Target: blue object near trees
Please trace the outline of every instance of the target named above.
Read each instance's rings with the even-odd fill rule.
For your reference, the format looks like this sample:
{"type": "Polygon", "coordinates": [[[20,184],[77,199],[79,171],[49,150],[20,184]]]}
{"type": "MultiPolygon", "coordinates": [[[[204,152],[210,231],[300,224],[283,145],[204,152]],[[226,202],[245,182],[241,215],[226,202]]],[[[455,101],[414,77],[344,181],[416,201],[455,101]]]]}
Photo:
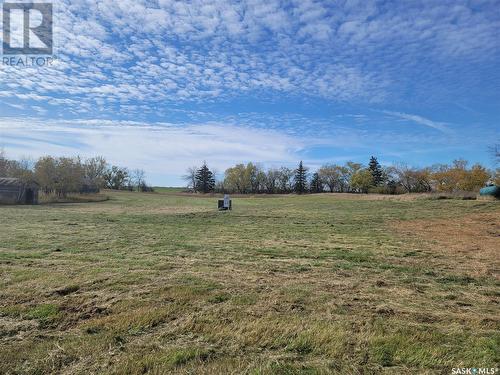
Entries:
{"type": "Polygon", "coordinates": [[[486,187],[480,190],[480,196],[494,196],[492,197],[500,198],[500,187],[498,186],[488,186],[490,187],[486,187]]]}

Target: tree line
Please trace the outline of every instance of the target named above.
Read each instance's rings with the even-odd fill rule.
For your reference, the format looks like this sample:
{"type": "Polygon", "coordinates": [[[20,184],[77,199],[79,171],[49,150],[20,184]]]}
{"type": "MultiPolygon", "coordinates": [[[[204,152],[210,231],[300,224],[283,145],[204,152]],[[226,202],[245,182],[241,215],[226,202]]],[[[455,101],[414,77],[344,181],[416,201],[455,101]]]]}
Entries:
{"type": "Polygon", "coordinates": [[[154,191],[147,183],[145,172],[139,169],[131,170],[126,168],[108,164],[105,158],[100,156],[84,159],[77,157],[62,157],[44,156],[35,161],[30,159],[10,160],[2,150],[0,150],[0,177],[18,178],[24,181],[34,181],[38,183],[42,191],[47,194],[54,194],[63,197],[71,193],[96,193],[104,188],[118,190],[154,191]]]}
{"type": "Polygon", "coordinates": [[[349,161],[343,165],[327,164],[312,173],[301,161],[295,169],[285,167],[265,169],[255,163],[239,164],[227,169],[222,179],[216,180],[216,173],[208,167],[205,161],[201,168],[191,167],[183,177],[191,191],[205,193],[216,192],[223,193],[256,194],[321,193],[325,192],[397,194],[410,193],[476,191],[489,184],[500,185],[500,169],[493,171],[488,170],[480,164],[475,164],[469,167],[469,163],[462,159],[456,160],[450,164],[437,164],[430,167],[416,168],[403,164],[391,166],[381,166],[376,157],[372,157],[366,165],[349,161]]]}

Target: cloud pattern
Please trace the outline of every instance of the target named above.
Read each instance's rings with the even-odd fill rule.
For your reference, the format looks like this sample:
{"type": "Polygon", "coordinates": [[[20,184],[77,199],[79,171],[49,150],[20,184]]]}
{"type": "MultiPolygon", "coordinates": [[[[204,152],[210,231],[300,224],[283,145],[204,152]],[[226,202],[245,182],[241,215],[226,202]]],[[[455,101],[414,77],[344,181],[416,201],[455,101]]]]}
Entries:
{"type": "Polygon", "coordinates": [[[437,74],[436,65],[453,72],[465,63],[495,62],[499,52],[498,31],[500,24],[496,1],[445,1],[431,4],[418,2],[341,1],[330,7],[328,2],[308,0],[285,1],[273,0],[253,0],[243,1],[209,0],[173,1],[169,0],[62,0],[56,3],[56,28],[55,32],[58,60],[53,68],[24,70],[4,68],[0,72],[3,95],[23,100],[23,95],[38,95],[43,102],[79,113],[120,109],[132,113],[136,110],[156,111],[157,107],[170,103],[228,100],[236,96],[273,97],[277,95],[306,96],[328,100],[378,103],[394,99],[415,82],[409,70],[421,78],[423,86],[437,74]],[[424,56],[428,63],[417,62],[424,56]]]}
{"type": "MultiPolygon", "coordinates": [[[[55,3],[55,36],[57,60],[52,67],[20,69],[3,65],[0,70],[0,109],[16,118],[1,117],[0,141],[5,148],[20,124],[19,117],[30,117],[39,131],[46,119],[63,134],[83,126],[76,138],[81,139],[95,121],[113,123],[112,127],[92,128],[111,138],[110,130],[124,127],[132,133],[135,125],[143,138],[155,133],[160,123],[169,123],[186,137],[199,127],[200,132],[228,127],[228,133],[254,140],[241,129],[275,139],[276,150],[269,153],[252,140],[246,144],[229,136],[224,148],[247,159],[272,162],[281,159],[287,162],[316,147],[340,147],[345,143],[360,148],[368,147],[372,131],[389,146],[394,138],[409,146],[416,140],[430,149],[447,143],[459,147],[464,138],[457,138],[458,120],[441,115],[442,109],[455,108],[455,113],[469,113],[474,121],[468,128],[495,134],[498,114],[490,108],[479,108],[485,101],[491,107],[498,102],[500,42],[500,17],[497,0],[444,0],[439,2],[359,0],[324,1],[312,0],[253,0],[239,1],[217,0],[60,0],[55,3]],[[248,147],[255,147],[257,154],[248,153],[248,147]]],[[[78,150],[90,141],[72,145],[66,137],[61,142],[78,150]]],[[[187,165],[192,157],[184,154],[187,165]]]]}

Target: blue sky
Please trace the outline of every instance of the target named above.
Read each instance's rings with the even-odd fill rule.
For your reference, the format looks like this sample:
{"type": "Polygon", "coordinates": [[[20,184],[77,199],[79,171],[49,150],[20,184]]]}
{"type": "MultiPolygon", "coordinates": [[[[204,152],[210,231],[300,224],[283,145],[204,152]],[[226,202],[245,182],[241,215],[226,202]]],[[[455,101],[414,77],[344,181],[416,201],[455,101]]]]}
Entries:
{"type": "Polygon", "coordinates": [[[266,167],[296,164],[300,159],[313,169],[324,163],[341,163],[350,160],[366,163],[372,154],[385,164],[404,162],[417,166],[449,162],[460,157],[492,167],[488,146],[500,141],[500,1],[294,1],[260,0],[238,1],[212,0],[175,1],[167,0],[55,0],[55,34],[57,62],[49,68],[0,67],[0,144],[11,157],[54,155],[104,155],[111,163],[145,170],[154,185],[179,185],[185,168],[206,161],[219,172],[236,163],[254,161],[266,167]]]}

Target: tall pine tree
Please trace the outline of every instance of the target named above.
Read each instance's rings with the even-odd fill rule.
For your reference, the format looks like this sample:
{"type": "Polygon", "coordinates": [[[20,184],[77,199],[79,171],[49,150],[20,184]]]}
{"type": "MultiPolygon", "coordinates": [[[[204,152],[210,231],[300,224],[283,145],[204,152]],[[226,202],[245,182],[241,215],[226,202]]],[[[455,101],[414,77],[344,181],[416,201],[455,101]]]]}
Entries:
{"type": "Polygon", "coordinates": [[[379,186],[382,184],[383,180],[383,173],[382,168],[377,159],[378,158],[376,158],[372,156],[369,163],[369,169],[373,177],[373,180],[374,186],[379,186]]]}
{"type": "Polygon", "coordinates": [[[312,177],[310,185],[310,192],[314,194],[315,193],[320,193],[324,192],[324,185],[323,181],[320,176],[318,172],[315,172],[312,177]]]}
{"type": "Polygon", "coordinates": [[[205,162],[204,162],[203,166],[196,172],[196,191],[199,192],[206,193],[213,192],[215,187],[215,179],[213,174],[214,173],[210,171],[205,162]]]}
{"type": "Polygon", "coordinates": [[[294,191],[298,194],[302,194],[306,192],[307,190],[307,169],[303,166],[303,162],[301,160],[298,167],[295,171],[294,184],[294,191]]]}

